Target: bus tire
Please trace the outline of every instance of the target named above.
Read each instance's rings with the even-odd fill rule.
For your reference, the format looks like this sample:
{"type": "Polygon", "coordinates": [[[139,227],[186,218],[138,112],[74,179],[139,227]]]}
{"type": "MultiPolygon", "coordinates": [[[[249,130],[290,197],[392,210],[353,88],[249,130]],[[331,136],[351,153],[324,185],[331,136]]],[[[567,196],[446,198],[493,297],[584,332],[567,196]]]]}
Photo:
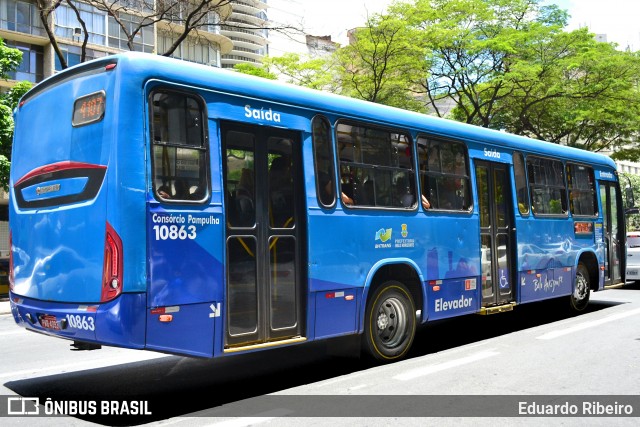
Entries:
{"type": "Polygon", "coordinates": [[[581,312],[585,310],[589,302],[590,294],[590,277],[588,269],[583,263],[579,263],[576,272],[573,292],[570,296],[569,300],[571,309],[576,312],[581,312]]]}
{"type": "Polygon", "coordinates": [[[415,336],[416,326],[416,314],[414,301],[408,289],[402,283],[395,281],[387,281],[377,288],[369,300],[365,317],[365,324],[363,342],[364,350],[375,360],[385,362],[396,360],[404,356],[410,348],[415,336]]]}

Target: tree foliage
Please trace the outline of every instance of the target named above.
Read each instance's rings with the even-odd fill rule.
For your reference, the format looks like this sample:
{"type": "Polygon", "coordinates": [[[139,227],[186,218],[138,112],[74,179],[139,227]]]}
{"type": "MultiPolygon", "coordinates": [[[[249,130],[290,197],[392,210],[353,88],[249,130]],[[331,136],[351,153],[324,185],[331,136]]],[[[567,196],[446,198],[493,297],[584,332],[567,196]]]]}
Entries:
{"type": "Polygon", "coordinates": [[[415,81],[425,76],[424,49],[412,39],[410,30],[402,18],[394,15],[374,15],[368,19],[365,27],[354,29],[351,38],[351,43],[336,52],[338,74],[340,78],[340,92],[345,95],[365,100],[416,111],[424,110],[423,105],[415,96],[415,81]]]}
{"type": "Polygon", "coordinates": [[[263,66],[272,73],[289,83],[314,89],[320,90],[337,91],[337,85],[333,75],[334,71],[334,65],[330,57],[312,57],[302,56],[296,53],[286,53],[279,57],[266,57],[263,61],[263,66]]]}
{"type": "MultiPolygon", "coordinates": [[[[633,190],[635,206],[640,208],[640,176],[632,174],[625,173],[621,173],[620,178],[621,186],[625,187],[629,184],[633,190]]],[[[626,216],[626,227],[627,231],[640,231],[640,214],[631,214],[626,216]]],[[[625,196],[625,206],[630,205],[626,199],[626,192],[624,192],[625,196]]]]}
{"type": "Polygon", "coordinates": [[[4,79],[8,79],[8,73],[14,71],[20,64],[22,58],[22,54],[20,50],[8,47],[4,43],[4,42],[0,37],[0,78],[4,79]]]}
{"type": "Polygon", "coordinates": [[[342,85],[346,94],[419,111],[411,102],[384,99],[410,94],[413,100],[419,91],[429,112],[469,123],[596,151],[616,149],[618,158],[640,159],[640,150],[629,144],[637,139],[637,119],[640,107],[638,80],[640,65],[638,54],[617,50],[613,44],[599,42],[585,29],[565,32],[568,14],[555,5],[545,5],[542,0],[414,0],[394,3],[386,14],[373,17],[366,28],[357,31],[356,43],[340,50],[341,57],[350,59],[341,61],[342,85]]]}
{"type": "MultiPolygon", "coordinates": [[[[13,115],[13,111],[18,104],[19,100],[32,86],[30,82],[19,82],[7,92],[0,95],[0,185],[7,189],[8,185],[13,134],[14,126],[13,115]]],[[[8,78],[8,74],[16,69],[21,62],[22,54],[20,50],[6,47],[2,39],[0,39],[0,77],[4,79],[8,78]]]]}
{"type": "Polygon", "coordinates": [[[271,80],[276,80],[277,76],[269,71],[266,67],[247,63],[234,64],[234,70],[243,74],[246,74],[264,78],[271,80]]]}
{"type": "Polygon", "coordinates": [[[334,78],[335,70],[335,65],[331,57],[317,57],[313,58],[308,56],[295,53],[287,53],[279,57],[265,57],[261,65],[257,66],[249,64],[236,64],[233,68],[237,71],[246,74],[254,75],[273,80],[280,80],[289,83],[318,90],[323,90],[333,92],[339,91],[339,85],[334,78]]]}

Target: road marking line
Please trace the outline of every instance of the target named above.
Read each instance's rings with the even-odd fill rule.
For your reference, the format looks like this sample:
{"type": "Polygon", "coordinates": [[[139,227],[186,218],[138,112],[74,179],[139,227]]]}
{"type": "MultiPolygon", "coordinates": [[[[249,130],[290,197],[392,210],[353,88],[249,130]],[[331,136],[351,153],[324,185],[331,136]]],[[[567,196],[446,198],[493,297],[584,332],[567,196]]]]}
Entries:
{"type": "Polygon", "coordinates": [[[489,350],[458,359],[456,359],[442,363],[410,370],[404,373],[394,376],[393,378],[398,380],[405,381],[411,380],[445,370],[474,362],[501,354],[497,352],[489,350]]]}
{"type": "Polygon", "coordinates": [[[617,320],[635,315],[640,313],[640,308],[611,315],[598,320],[584,322],[561,330],[548,332],[535,338],[545,340],[557,338],[569,334],[617,320]]]}

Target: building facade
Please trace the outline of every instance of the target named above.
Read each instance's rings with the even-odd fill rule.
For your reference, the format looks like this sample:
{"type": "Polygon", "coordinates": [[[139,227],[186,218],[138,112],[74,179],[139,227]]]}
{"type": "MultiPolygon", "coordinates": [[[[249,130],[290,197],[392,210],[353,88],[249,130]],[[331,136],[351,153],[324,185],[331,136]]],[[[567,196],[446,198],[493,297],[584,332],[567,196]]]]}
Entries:
{"type": "Polygon", "coordinates": [[[234,64],[247,63],[260,66],[265,55],[267,55],[267,46],[269,34],[268,30],[267,5],[267,0],[237,0],[230,3],[232,8],[232,12],[221,27],[221,34],[231,40],[233,45],[231,51],[223,55],[221,59],[221,66],[224,68],[233,68],[234,64]]]}
{"type": "MultiPolygon", "coordinates": [[[[119,20],[86,2],[73,1],[86,29],[88,43],[85,51],[87,60],[101,57],[126,50],[163,54],[168,50],[183,30],[179,20],[189,12],[177,7],[167,19],[141,28],[132,41],[132,50],[128,44],[129,40],[123,27],[131,32],[152,12],[144,9],[144,1],[137,10],[128,7],[127,12],[116,11],[119,20]]],[[[61,63],[40,19],[40,12],[35,0],[0,0],[0,35],[6,45],[22,50],[23,60],[18,70],[11,74],[9,81],[1,81],[0,85],[7,87],[19,80],[27,80],[36,83],[62,69],[61,63]]],[[[220,6],[206,16],[206,25],[198,28],[197,35],[189,37],[170,55],[181,59],[213,66],[221,66],[221,56],[232,51],[233,42],[220,31],[220,22],[232,15],[230,3],[220,0],[220,6]]],[[[85,32],[76,12],[65,3],[61,3],[50,15],[49,22],[64,58],[69,66],[80,63],[85,32]]],[[[127,5],[136,3],[128,0],[127,5]]]]}
{"type": "MultiPolygon", "coordinates": [[[[83,1],[73,1],[84,25],[84,29],[75,11],[65,3],[61,3],[49,16],[49,23],[64,58],[68,66],[80,64],[82,55],[82,46],[86,30],[88,42],[85,52],[87,61],[127,50],[161,54],[167,52],[184,29],[180,24],[181,20],[189,11],[176,6],[169,18],[142,28],[133,39],[132,50],[128,44],[129,40],[122,26],[130,32],[139,27],[141,22],[152,11],[143,9],[146,2],[141,1],[139,10],[127,9],[129,13],[117,12],[121,26],[112,15],[83,1]]],[[[23,55],[19,68],[10,74],[8,80],[0,80],[0,91],[6,90],[19,81],[38,83],[63,68],[41,20],[40,11],[35,0],[0,0],[0,35],[6,46],[19,49],[23,55]]],[[[232,11],[230,4],[224,0],[220,0],[220,6],[206,16],[207,25],[199,28],[195,36],[190,36],[170,55],[180,59],[217,67],[221,66],[221,56],[232,51],[233,41],[221,33],[219,22],[228,18],[232,11]]],[[[0,188],[0,258],[8,256],[9,246],[7,214],[8,194],[0,188]]],[[[135,1],[128,0],[126,5],[136,5],[135,1]]]]}

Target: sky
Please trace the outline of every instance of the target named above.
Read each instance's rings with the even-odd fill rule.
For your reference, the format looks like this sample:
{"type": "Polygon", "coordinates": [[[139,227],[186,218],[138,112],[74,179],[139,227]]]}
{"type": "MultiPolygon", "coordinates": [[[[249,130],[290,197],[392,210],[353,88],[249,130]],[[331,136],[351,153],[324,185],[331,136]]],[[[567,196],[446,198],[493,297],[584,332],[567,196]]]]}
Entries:
{"type": "MultiPolygon", "coordinates": [[[[595,34],[607,34],[607,41],[617,43],[621,49],[629,45],[634,50],[640,50],[640,1],[636,0],[547,0],[547,3],[557,4],[561,8],[569,11],[570,21],[567,29],[571,30],[586,26],[595,34]]],[[[332,35],[332,39],[342,44],[346,44],[346,33],[348,29],[363,25],[368,14],[382,12],[393,0],[296,0],[302,8],[302,21],[309,35],[332,35]]]]}

